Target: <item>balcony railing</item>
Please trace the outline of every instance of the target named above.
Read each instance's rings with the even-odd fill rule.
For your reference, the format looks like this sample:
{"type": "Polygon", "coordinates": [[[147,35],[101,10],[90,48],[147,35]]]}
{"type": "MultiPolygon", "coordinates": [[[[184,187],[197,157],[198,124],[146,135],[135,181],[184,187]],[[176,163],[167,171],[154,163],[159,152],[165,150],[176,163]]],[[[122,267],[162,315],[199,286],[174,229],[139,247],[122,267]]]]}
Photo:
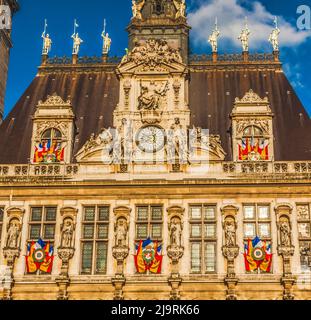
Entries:
{"type": "Polygon", "coordinates": [[[3,177],[70,177],[78,173],[78,165],[52,164],[54,165],[0,165],[0,178],[3,177]]]}
{"type": "Polygon", "coordinates": [[[71,180],[80,179],[102,180],[119,179],[124,179],[124,175],[131,174],[133,178],[152,179],[156,177],[166,179],[170,174],[178,173],[178,179],[201,178],[225,179],[240,178],[247,176],[258,178],[282,178],[286,179],[291,178],[304,178],[311,179],[311,162],[268,162],[263,161],[259,162],[211,162],[207,164],[182,165],[163,164],[146,165],[139,163],[135,163],[126,165],[102,164],[60,164],[38,165],[33,164],[25,165],[0,165],[0,181],[13,179],[20,180],[35,179],[54,180],[67,179],[71,180]]]}

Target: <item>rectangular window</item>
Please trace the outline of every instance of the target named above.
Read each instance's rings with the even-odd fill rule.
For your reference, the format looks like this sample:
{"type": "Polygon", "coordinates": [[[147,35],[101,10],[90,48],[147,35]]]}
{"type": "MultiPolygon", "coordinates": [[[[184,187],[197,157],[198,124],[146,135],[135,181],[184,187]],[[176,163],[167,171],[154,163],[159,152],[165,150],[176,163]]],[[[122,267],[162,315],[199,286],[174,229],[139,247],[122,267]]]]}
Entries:
{"type": "Polygon", "coordinates": [[[244,233],[244,242],[246,246],[249,239],[252,240],[257,237],[264,241],[266,241],[267,245],[271,245],[271,218],[270,205],[266,204],[245,204],[243,207],[244,229],[243,227],[244,233]]]}
{"type": "MultiPolygon", "coordinates": [[[[31,207],[30,210],[29,233],[28,234],[28,244],[31,244],[33,242],[37,242],[40,238],[45,242],[50,242],[51,245],[54,246],[57,215],[57,206],[39,206],[37,207],[31,207]]],[[[38,275],[46,274],[38,270],[38,275]]]]}
{"type": "Polygon", "coordinates": [[[110,206],[88,206],[83,209],[82,238],[82,253],[81,274],[106,274],[107,270],[107,255],[108,249],[109,227],[109,222],[110,206]]]}
{"type": "Polygon", "coordinates": [[[3,227],[4,213],[4,208],[2,207],[0,207],[0,242],[1,244],[2,232],[3,227]]]}
{"type": "Polygon", "coordinates": [[[300,257],[302,271],[305,272],[310,271],[311,267],[311,218],[310,214],[311,210],[311,204],[297,204],[296,207],[297,212],[298,228],[298,232],[300,247],[300,251],[301,259],[300,257]]]}
{"type": "Polygon", "coordinates": [[[55,236],[56,219],[57,211],[57,207],[51,207],[53,206],[45,207],[31,207],[31,210],[29,226],[29,237],[28,235],[29,242],[33,241],[36,242],[40,238],[45,241],[49,241],[53,244],[55,236]]]}
{"type": "Polygon", "coordinates": [[[216,220],[216,206],[212,205],[197,205],[193,206],[190,206],[190,231],[191,253],[191,272],[204,274],[205,273],[216,273],[216,248],[217,240],[216,229],[217,225],[216,220]]]}
{"type": "Polygon", "coordinates": [[[136,240],[146,240],[149,236],[153,240],[162,241],[163,217],[163,206],[154,205],[156,206],[150,205],[145,205],[143,206],[137,206],[136,211],[136,240]]]}
{"type": "Polygon", "coordinates": [[[270,205],[256,205],[258,204],[250,205],[243,205],[244,223],[244,236],[245,240],[249,239],[253,239],[257,236],[264,240],[271,240],[271,220],[270,205]]]}

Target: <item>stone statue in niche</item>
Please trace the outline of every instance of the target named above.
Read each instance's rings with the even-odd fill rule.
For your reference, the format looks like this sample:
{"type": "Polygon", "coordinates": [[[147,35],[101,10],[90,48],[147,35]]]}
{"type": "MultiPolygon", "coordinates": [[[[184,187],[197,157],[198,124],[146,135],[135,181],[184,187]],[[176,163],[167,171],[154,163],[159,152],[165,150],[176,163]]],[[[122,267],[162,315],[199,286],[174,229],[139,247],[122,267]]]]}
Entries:
{"type": "Polygon", "coordinates": [[[66,219],[63,224],[62,226],[61,243],[61,248],[71,248],[73,245],[73,238],[74,228],[73,221],[70,219],[66,219]]]}
{"type": "Polygon", "coordinates": [[[225,242],[226,247],[235,247],[236,243],[236,227],[235,223],[233,219],[227,219],[225,222],[224,231],[225,229],[225,238],[226,244],[225,242]]]}
{"type": "Polygon", "coordinates": [[[125,218],[119,218],[116,223],[115,226],[115,243],[116,247],[126,247],[127,245],[127,237],[128,229],[127,222],[125,218]]]}
{"type": "Polygon", "coordinates": [[[288,220],[286,219],[285,219],[280,222],[280,241],[282,246],[286,246],[287,247],[291,246],[291,228],[288,220]]]}
{"type": "Polygon", "coordinates": [[[170,226],[169,224],[170,238],[170,242],[171,246],[175,246],[180,247],[182,246],[182,240],[181,242],[182,237],[182,233],[183,227],[181,221],[179,217],[174,217],[171,221],[170,226]]]}
{"type": "Polygon", "coordinates": [[[6,246],[8,248],[14,249],[18,248],[18,242],[20,234],[20,226],[19,222],[15,219],[12,219],[8,227],[7,233],[6,246]]]}

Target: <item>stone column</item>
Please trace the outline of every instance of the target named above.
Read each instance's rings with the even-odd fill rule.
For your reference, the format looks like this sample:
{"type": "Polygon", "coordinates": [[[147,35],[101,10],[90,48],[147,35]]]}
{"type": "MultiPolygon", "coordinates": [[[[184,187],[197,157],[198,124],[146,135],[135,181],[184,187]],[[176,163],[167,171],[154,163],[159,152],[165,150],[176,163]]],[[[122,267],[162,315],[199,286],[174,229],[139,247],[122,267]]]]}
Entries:
{"type": "Polygon", "coordinates": [[[5,285],[3,291],[3,300],[12,300],[12,290],[14,286],[14,267],[16,259],[20,256],[21,235],[22,225],[23,221],[24,209],[14,207],[7,209],[8,222],[7,227],[7,232],[5,240],[5,246],[3,249],[3,254],[5,259],[7,263],[7,269],[6,274],[5,285]]]}
{"type": "Polygon", "coordinates": [[[283,293],[283,300],[293,300],[294,296],[292,292],[292,287],[296,282],[296,278],[292,275],[291,268],[291,258],[294,254],[295,249],[292,243],[292,226],[290,216],[291,218],[292,209],[291,205],[287,204],[281,204],[276,207],[275,210],[277,217],[278,239],[278,248],[277,246],[278,255],[282,256],[283,262],[283,277],[281,278],[281,282],[284,288],[283,293]]]}
{"type": "Polygon", "coordinates": [[[117,267],[116,271],[115,276],[112,280],[112,284],[115,288],[114,295],[114,300],[124,300],[123,288],[125,287],[126,279],[124,273],[124,265],[125,261],[129,254],[129,239],[128,234],[130,217],[131,209],[124,206],[114,208],[115,224],[114,230],[115,234],[115,238],[114,240],[115,244],[112,249],[112,253],[117,262],[117,267]]]}
{"type": "Polygon", "coordinates": [[[61,227],[61,240],[60,245],[58,248],[58,256],[62,262],[60,275],[57,277],[56,282],[59,288],[57,299],[60,300],[69,300],[68,291],[68,287],[70,284],[69,269],[69,265],[70,261],[73,257],[75,252],[75,238],[76,220],[78,209],[66,207],[61,209],[61,213],[63,221],[61,227]]]}
{"type": "Polygon", "coordinates": [[[237,245],[236,237],[237,223],[236,219],[238,211],[238,208],[234,206],[226,206],[222,208],[223,224],[223,245],[222,250],[223,254],[227,261],[227,274],[224,280],[227,287],[227,291],[226,300],[237,300],[236,290],[235,289],[238,282],[235,271],[235,260],[238,256],[239,252],[239,248],[237,245]]]}
{"type": "Polygon", "coordinates": [[[183,238],[183,216],[185,209],[177,206],[167,208],[169,222],[168,225],[169,231],[170,243],[167,249],[167,254],[171,261],[171,274],[168,280],[168,282],[171,287],[170,300],[181,300],[180,291],[180,286],[182,282],[182,278],[179,272],[179,263],[184,253],[183,238]]]}

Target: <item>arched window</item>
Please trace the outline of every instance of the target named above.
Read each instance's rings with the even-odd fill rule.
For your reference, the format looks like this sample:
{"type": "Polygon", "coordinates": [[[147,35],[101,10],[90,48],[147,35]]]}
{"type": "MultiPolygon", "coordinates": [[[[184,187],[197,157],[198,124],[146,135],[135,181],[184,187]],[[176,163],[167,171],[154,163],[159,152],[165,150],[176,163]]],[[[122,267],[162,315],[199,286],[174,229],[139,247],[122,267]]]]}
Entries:
{"type": "Polygon", "coordinates": [[[239,160],[256,161],[260,161],[269,160],[269,140],[265,137],[262,129],[254,125],[250,125],[244,129],[242,138],[239,144],[239,160]]]}
{"type": "Polygon", "coordinates": [[[252,125],[253,126],[249,126],[243,130],[245,131],[244,132],[243,137],[250,137],[248,138],[253,137],[263,137],[263,132],[259,127],[252,125]]]}
{"type": "Polygon", "coordinates": [[[53,128],[46,130],[42,135],[42,140],[47,140],[56,141],[56,140],[61,142],[62,136],[61,132],[58,129],[53,128]]]}
{"type": "Polygon", "coordinates": [[[154,5],[154,14],[160,15],[164,13],[164,1],[162,0],[155,0],[154,5]]]}
{"type": "Polygon", "coordinates": [[[48,128],[41,136],[41,140],[39,144],[35,148],[34,163],[58,163],[64,161],[64,152],[65,150],[63,144],[63,139],[61,131],[55,128],[48,128]]]}

